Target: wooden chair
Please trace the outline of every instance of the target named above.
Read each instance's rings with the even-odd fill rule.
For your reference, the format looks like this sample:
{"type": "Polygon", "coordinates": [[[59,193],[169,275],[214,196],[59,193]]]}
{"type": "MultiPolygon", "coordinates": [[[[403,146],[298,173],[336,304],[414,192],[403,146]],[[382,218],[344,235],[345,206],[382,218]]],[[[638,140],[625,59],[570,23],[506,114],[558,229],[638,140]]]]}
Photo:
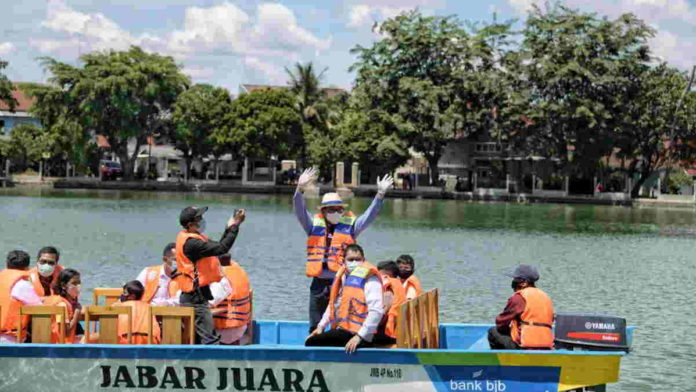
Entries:
{"type": "Polygon", "coordinates": [[[132,344],[132,309],[129,307],[96,306],[92,305],[85,308],[85,328],[88,342],[94,341],[90,327],[90,323],[94,321],[99,321],[99,330],[97,342],[101,344],[119,344],[118,325],[120,315],[127,315],[127,320],[128,330],[127,334],[128,338],[128,344],[132,344]]]}
{"type": "Polygon", "coordinates": [[[20,344],[23,340],[22,316],[26,315],[30,317],[32,343],[52,344],[52,322],[55,320],[59,325],[59,339],[58,343],[65,344],[65,322],[67,319],[67,308],[60,306],[21,306],[19,310],[20,317],[18,323],[18,331],[17,342],[20,344]]]}
{"type": "Polygon", "coordinates": [[[195,344],[194,313],[194,307],[178,307],[156,306],[151,306],[148,318],[148,344],[152,344],[153,328],[153,317],[161,317],[162,321],[162,325],[161,329],[162,333],[161,344],[195,344]]]}
{"type": "Polygon", "coordinates": [[[439,293],[437,288],[421,295],[414,299],[403,304],[399,309],[399,314],[397,320],[397,342],[396,346],[399,348],[425,348],[434,349],[439,348],[439,293]]]}
{"type": "Polygon", "coordinates": [[[123,288],[95,288],[93,291],[93,305],[99,305],[99,298],[104,296],[104,306],[110,306],[119,300],[121,295],[123,292],[123,288]]]}

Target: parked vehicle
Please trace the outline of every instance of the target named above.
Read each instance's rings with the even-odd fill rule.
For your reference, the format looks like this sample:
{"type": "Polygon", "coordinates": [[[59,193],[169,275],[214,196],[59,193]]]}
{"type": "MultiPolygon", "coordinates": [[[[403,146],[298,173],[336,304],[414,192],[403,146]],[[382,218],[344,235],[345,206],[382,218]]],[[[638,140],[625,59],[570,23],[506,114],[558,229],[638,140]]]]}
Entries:
{"type": "Polygon", "coordinates": [[[100,175],[101,179],[105,181],[108,180],[114,180],[119,177],[123,177],[123,170],[121,164],[118,162],[105,160],[101,160],[99,165],[100,175]]]}

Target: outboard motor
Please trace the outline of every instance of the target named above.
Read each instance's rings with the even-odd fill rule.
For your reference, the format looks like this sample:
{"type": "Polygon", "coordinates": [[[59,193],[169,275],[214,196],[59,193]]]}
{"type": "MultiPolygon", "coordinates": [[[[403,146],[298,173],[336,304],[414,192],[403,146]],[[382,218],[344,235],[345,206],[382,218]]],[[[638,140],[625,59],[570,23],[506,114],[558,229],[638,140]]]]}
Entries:
{"type": "Polygon", "coordinates": [[[626,333],[626,320],[618,317],[598,315],[574,314],[557,314],[555,322],[555,349],[579,350],[596,351],[629,351],[626,333]]]}

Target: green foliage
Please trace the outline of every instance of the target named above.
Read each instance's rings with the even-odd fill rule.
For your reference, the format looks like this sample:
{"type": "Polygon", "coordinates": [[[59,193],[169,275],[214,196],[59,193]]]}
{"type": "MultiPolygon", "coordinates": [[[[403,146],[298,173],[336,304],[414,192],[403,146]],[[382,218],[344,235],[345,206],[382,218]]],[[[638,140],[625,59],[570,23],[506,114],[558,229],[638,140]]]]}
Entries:
{"type": "Polygon", "coordinates": [[[7,67],[8,63],[0,59],[0,101],[4,102],[12,113],[15,110],[17,103],[11,93],[14,88],[10,80],[1,71],[7,67]]]}
{"type": "Polygon", "coordinates": [[[231,103],[230,111],[225,117],[226,126],[214,130],[212,136],[213,141],[219,145],[226,145],[236,149],[245,157],[256,158],[264,158],[274,155],[280,157],[285,156],[291,151],[291,147],[297,143],[297,135],[301,134],[302,123],[300,118],[294,109],[294,97],[287,90],[276,90],[264,89],[241,95],[231,103]]]}
{"type": "Polygon", "coordinates": [[[667,181],[667,185],[670,193],[675,194],[679,194],[682,187],[689,187],[694,185],[694,180],[685,171],[680,169],[681,170],[672,170],[669,174],[667,181]]]}
{"type": "Polygon", "coordinates": [[[513,72],[521,77],[520,87],[511,91],[513,99],[528,120],[513,139],[518,147],[531,154],[560,158],[568,170],[589,174],[593,172],[600,157],[611,153],[614,142],[614,131],[620,127],[625,106],[631,98],[627,95],[641,70],[648,68],[649,52],[647,41],[654,33],[645,23],[631,14],[624,14],[613,20],[555,5],[546,11],[537,7],[530,13],[525,25],[519,63],[513,72]]]}
{"type": "Polygon", "coordinates": [[[231,98],[229,93],[226,89],[212,86],[207,84],[196,84],[179,95],[173,106],[172,120],[173,128],[173,139],[175,147],[183,152],[189,167],[192,159],[196,157],[204,157],[215,151],[219,153],[220,149],[216,149],[211,137],[214,131],[225,126],[225,117],[231,108],[231,98]]]}
{"type": "Polygon", "coordinates": [[[5,155],[11,158],[20,160],[24,163],[37,162],[41,160],[50,158],[54,153],[54,148],[55,144],[51,134],[47,130],[32,123],[22,123],[15,126],[11,131],[9,140],[5,147],[5,155]]]}
{"type": "Polygon", "coordinates": [[[48,58],[43,59],[45,66],[52,75],[50,81],[67,93],[67,100],[70,107],[69,113],[82,126],[106,137],[109,143],[122,162],[125,178],[132,178],[135,160],[141,145],[145,144],[147,136],[163,126],[168,112],[178,96],[189,84],[189,79],[181,73],[179,67],[171,57],[147,53],[137,47],[132,47],[126,51],[108,51],[91,53],[82,56],[83,67],[79,68],[48,58]],[[135,150],[128,156],[128,141],[131,137],[135,140],[135,150]]]}

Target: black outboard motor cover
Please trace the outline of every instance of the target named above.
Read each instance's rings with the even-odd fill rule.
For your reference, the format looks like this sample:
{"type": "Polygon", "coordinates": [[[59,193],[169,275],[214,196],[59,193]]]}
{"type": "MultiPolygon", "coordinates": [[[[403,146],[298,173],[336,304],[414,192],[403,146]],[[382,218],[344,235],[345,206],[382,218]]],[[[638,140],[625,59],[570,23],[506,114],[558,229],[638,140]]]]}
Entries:
{"type": "Polygon", "coordinates": [[[626,335],[626,320],[618,317],[599,315],[577,314],[557,314],[555,324],[555,349],[581,350],[598,351],[629,351],[626,335]]]}

